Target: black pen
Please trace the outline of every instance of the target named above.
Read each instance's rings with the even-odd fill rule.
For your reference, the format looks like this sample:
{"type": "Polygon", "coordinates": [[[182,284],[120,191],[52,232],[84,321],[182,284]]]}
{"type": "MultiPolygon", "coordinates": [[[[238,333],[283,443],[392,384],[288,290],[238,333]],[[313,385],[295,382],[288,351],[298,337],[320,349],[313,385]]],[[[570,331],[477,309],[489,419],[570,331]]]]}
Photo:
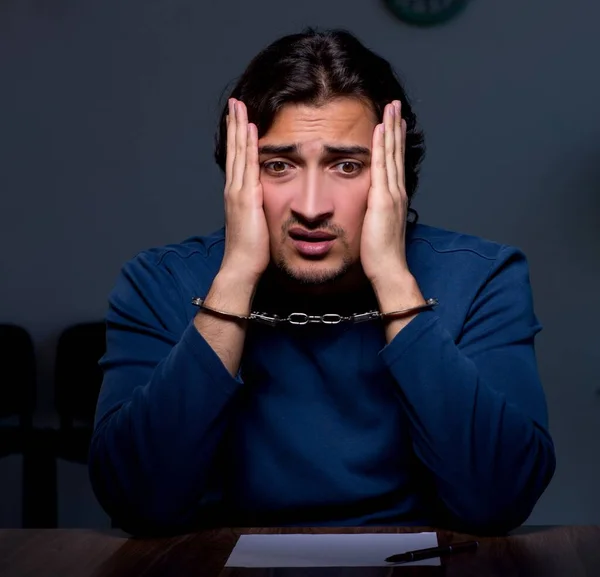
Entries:
{"type": "Polygon", "coordinates": [[[469,551],[477,549],[479,545],[478,541],[464,541],[452,545],[422,549],[395,555],[393,555],[385,559],[386,562],[395,563],[404,563],[444,556],[460,552],[469,551]]]}

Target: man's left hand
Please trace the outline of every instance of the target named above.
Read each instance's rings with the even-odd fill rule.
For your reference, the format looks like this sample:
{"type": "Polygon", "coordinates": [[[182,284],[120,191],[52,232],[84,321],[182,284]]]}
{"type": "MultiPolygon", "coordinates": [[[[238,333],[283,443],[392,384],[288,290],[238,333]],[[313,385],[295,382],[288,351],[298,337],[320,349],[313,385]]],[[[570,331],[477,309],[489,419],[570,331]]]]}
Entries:
{"type": "Polygon", "coordinates": [[[400,101],[394,101],[384,108],[383,123],[376,126],[373,134],[371,158],[371,186],[368,194],[367,207],[362,229],[360,253],[364,273],[374,286],[382,282],[392,274],[398,275],[409,274],[405,250],[405,236],[408,201],[405,185],[404,166],[404,152],[406,136],[406,122],[402,119],[400,101]]]}
{"type": "MultiPolygon", "coordinates": [[[[410,272],[407,264],[405,239],[408,199],[405,186],[404,165],[404,153],[406,137],[406,124],[401,115],[400,101],[395,101],[385,106],[383,123],[375,127],[373,137],[371,159],[371,186],[369,190],[366,210],[361,237],[361,261],[364,272],[372,285],[382,311],[389,312],[408,309],[425,303],[417,282],[410,272]]],[[[413,314],[387,322],[385,326],[386,339],[389,343],[416,315],[413,314]]]]}

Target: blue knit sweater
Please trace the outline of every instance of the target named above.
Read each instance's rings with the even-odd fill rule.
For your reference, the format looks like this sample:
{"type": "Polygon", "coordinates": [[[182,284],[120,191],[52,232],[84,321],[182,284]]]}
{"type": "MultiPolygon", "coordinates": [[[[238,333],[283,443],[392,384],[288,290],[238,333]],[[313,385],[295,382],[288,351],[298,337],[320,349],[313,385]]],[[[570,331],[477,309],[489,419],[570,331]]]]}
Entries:
{"type": "Polygon", "coordinates": [[[477,533],[500,533],[523,523],[552,477],[556,461],[534,351],[534,337],[541,327],[534,313],[526,257],[515,248],[422,225],[410,225],[407,235],[408,264],[425,297],[438,297],[439,307],[419,314],[387,345],[380,321],[352,325],[293,327],[253,325],[247,336],[239,375],[232,377],[191,321],[197,312],[190,299],[207,294],[224,254],[224,231],[141,253],[125,265],[110,296],[107,318],[107,352],[101,361],[104,377],[90,452],[90,477],[98,499],[117,525],[132,533],[171,533],[207,526],[360,525],[420,524],[454,528],[477,533]]]}

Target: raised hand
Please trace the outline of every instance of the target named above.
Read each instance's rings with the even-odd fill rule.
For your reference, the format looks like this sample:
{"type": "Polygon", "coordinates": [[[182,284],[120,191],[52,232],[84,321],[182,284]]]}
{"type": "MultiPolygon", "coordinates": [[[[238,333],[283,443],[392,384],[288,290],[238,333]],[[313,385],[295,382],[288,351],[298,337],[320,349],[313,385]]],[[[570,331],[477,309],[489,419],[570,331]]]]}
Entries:
{"type": "Polygon", "coordinates": [[[270,261],[269,234],[263,207],[263,196],[258,159],[258,137],[256,125],[248,122],[246,106],[242,102],[232,98],[229,102],[229,111],[227,119],[226,178],[224,194],[225,216],[226,221],[225,248],[221,269],[232,273],[242,281],[246,280],[256,284],[270,261]]]}
{"type": "Polygon", "coordinates": [[[408,272],[405,249],[405,237],[408,202],[405,185],[404,172],[404,152],[406,133],[406,123],[402,120],[400,102],[395,101],[385,106],[383,118],[383,123],[376,126],[373,134],[371,160],[371,185],[368,195],[367,207],[362,228],[360,255],[364,273],[374,286],[392,274],[400,275],[408,272]]]}

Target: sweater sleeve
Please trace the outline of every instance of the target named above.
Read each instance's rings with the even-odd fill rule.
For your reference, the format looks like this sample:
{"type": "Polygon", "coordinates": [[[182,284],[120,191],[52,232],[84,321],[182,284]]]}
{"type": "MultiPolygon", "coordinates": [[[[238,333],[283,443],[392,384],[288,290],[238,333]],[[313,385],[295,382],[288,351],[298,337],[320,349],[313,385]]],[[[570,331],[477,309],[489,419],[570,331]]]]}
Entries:
{"type": "Polygon", "coordinates": [[[97,498],[115,524],[132,533],[150,533],[176,531],[194,521],[218,499],[209,494],[209,480],[216,451],[227,425],[230,402],[242,383],[230,375],[216,354],[188,319],[177,284],[170,270],[150,255],[143,253],[124,267],[109,300],[109,308],[106,319],[108,349],[100,362],[104,377],[98,402],[89,458],[90,479],[97,498]]]}
{"type": "Polygon", "coordinates": [[[434,311],[422,312],[379,353],[398,385],[397,392],[409,420],[415,454],[432,474],[447,522],[466,531],[480,533],[498,533],[512,529],[526,520],[554,473],[555,459],[553,444],[548,431],[546,402],[538,373],[534,348],[534,336],[541,328],[534,314],[527,264],[524,255],[516,249],[504,247],[492,266],[487,279],[474,298],[461,333],[455,341],[434,311]]]}

